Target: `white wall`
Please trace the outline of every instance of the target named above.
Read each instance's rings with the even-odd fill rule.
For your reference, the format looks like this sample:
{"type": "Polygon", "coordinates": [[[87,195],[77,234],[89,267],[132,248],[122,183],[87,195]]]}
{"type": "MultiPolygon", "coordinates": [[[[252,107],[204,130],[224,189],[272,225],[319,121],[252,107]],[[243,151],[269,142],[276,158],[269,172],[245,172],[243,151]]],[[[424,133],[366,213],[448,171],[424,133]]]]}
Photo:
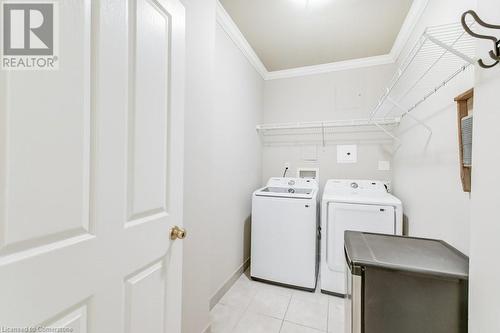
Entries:
{"type": "Polygon", "coordinates": [[[209,167],[212,171],[211,179],[204,179],[212,184],[210,190],[204,193],[205,199],[213,198],[213,214],[210,218],[211,239],[210,256],[211,269],[210,282],[210,290],[212,295],[216,293],[239,267],[249,258],[251,199],[251,194],[260,185],[261,175],[261,146],[255,130],[255,125],[261,121],[262,108],[263,80],[222,28],[217,24],[216,32],[215,68],[216,72],[215,91],[215,107],[210,120],[213,132],[211,140],[211,164],[205,165],[201,162],[201,167],[209,167]]]}
{"type": "MultiPolygon", "coordinates": [[[[500,293],[498,256],[500,252],[500,226],[499,209],[500,197],[498,189],[500,188],[500,150],[497,146],[500,142],[500,134],[499,130],[500,116],[499,96],[500,88],[500,64],[493,69],[483,69],[477,68],[476,73],[474,104],[473,162],[472,177],[472,209],[470,255],[470,313],[469,332],[480,333],[500,332],[500,293]]],[[[496,0],[478,0],[478,13],[482,19],[493,24],[500,25],[500,2],[496,0]]],[[[480,40],[478,54],[489,63],[487,52],[492,48],[492,43],[480,40]]],[[[500,39],[500,34],[497,30],[495,36],[500,39]]],[[[488,34],[492,33],[491,29],[488,34]]]]}
{"type": "Polygon", "coordinates": [[[261,175],[261,146],[254,126],[261,121],[263,86],[263,80],[216,22],[214,0],[183,0],[186,7],[187,35],[185,147],[184,225],[189,235],[184,241],[183,294],[183,333],[200,333],[209,326],[209,302],[213,295],[249,257],[249,236],[252,191],[260,185],[261,175]]]}
{"type": "MultiPolygon", "coordinates": [[[[266,81],[264,93],[264,123],[276,123],[306,121],[317,121],[360,118],[367,118],[372,107],[375,106],[394,70],[393,65],[384,65],[365,68],[299,77],[266,81]]],[[[318,160],[314,162],[304,161],[302,153],[302,146],[299,139],[297,143],[273,144],[263,149],[263,182],[274,176],[281,176],[284,169],[284,163],[289,162],[291,166],[289,176],[296,176],[296,167],[320,167],[320,181],[323,185],[327,179],[336,178],[349,178],[391,180],[391,171],[378,171],[378,161],[392,159],[387,146],[376,144],[359,144],[358,149],[358,164],[336,164],[336,147],[333,142],[323,147],[321,143],[316,143],[318,160]]],[[[357,137],[347,136],[340,143],[346,144],[359,143],[357,137]]]]}
{"type": "Polygon", "coordinates": [[[212,178],[212,170],[209,166],[213,158],[212,150],[213,132],[211,124],[211,118],[214,112],[214,72],[215,32],[215,0],[184,0],[186,11],[186,84],[185,137],[185,157],[184,220],[184,226],[187,231],[187,238],[183,240],[184,250],[183,273],[183,308],[182,333],[201,333],[209,324],[209,297],[210,293],[209,268],[209,256],[208,252],[210,239],[209,228],[213,218],[211,211],[213,207],[212,197],[206,193],[212,193],[212,186],[207,180],[212,178]]]}
{"type": "MultiPolygon", "coordinates": [[[[454,97],[473,87],[473,72],[469,71],[460,75],[444,88],[412,112],[414,116],[422,120],[432,128],[433,133],[430,139],[426,128],[417,125],[410,117],[405,117],[401,124],[399,133],[402,145],[394,157],[393,189],[395,194],[402,199],[410,235],[443,239],[465,253],[469,252],[470,195],[462,191],[460,176],[457,131],[457,115],[454,97]]],[[[412,40],[419,36],[427,26],[458,22],[462,12],[474,6],[475,1],[431,0],[428,5],[424,14],[417,26],[412,40]]],[[[412,41],[407,46],[413,46],[412,41]]]]}

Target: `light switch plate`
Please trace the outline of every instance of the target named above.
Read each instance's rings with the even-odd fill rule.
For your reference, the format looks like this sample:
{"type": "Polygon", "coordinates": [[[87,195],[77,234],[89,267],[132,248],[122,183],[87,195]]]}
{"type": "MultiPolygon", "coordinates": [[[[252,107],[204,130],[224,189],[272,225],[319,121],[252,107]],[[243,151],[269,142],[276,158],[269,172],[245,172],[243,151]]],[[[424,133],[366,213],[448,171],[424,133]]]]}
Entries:
{"type": "Polygon", "coordinates": [[[357,163],[357,145],[337,145],[337,163],[357,163]]]}
{"type": "Polygon", "coordinates": [[[390,161],[378,161],[378,170],[381,171],[389,171],[391,167],[390,166],[390,161]]]}

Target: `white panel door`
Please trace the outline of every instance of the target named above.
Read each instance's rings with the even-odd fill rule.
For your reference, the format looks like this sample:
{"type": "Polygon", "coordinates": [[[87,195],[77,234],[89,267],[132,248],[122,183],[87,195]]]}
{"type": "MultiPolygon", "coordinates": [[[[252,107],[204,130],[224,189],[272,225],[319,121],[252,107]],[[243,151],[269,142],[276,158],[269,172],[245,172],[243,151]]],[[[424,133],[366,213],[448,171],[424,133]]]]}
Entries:
{"type": "Polygon", "coordinates": [[[72,332],[112,333],[119,332],[142,333],[180,332],[182,242],[169,239],[172,226],[182,226],[183,112],[185,20],[184,9],[179,0],[59,0],[59,71],[0,71],[0,329],[35,326],[72,328],[72,332]]]}

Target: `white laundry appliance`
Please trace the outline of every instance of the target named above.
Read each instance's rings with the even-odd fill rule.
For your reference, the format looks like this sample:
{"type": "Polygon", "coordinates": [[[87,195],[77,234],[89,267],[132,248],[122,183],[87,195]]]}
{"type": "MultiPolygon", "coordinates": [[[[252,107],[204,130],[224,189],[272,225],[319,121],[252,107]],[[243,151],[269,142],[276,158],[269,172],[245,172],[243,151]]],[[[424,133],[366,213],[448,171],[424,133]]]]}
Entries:
{"type": "Polygon", "coordinates": [[[346,293],[346,285],[344,243],[344,234],[346,230],[398,235],[402,235],[403,223],[403,217],[402,204],[400,200],[388,192],[384,183],[379,181],[365,180],[332,179],[326,183],[323,193],[321,207],[321,253],[320,266],[321,292],[343,297],[346,293]]]}
{"type": "Polygon", "coordinates": [[[251,255],[251,263],[250,272],[253,279],[313,291],[316,287],[318,264],[317,254],[319,249],[318,234],[319,227],[318,216],[318,185],[315,179],[289,178],[271,178],[265,187],[254,192],[252,199],[251,255]]]}

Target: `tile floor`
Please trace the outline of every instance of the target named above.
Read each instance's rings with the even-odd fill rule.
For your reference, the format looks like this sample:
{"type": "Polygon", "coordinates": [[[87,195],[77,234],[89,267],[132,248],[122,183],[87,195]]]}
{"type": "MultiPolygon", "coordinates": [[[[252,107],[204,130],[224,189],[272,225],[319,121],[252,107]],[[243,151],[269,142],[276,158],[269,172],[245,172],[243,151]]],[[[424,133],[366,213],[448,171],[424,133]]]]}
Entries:
{"type": "Polygon", "coordinates": [[[247,270],[211,311],[211,333],[323,333],[344,333],[344,301],[339,298],[322,294],[318,290],[313,293],[266,284],[251,280],[247,270]]]}

